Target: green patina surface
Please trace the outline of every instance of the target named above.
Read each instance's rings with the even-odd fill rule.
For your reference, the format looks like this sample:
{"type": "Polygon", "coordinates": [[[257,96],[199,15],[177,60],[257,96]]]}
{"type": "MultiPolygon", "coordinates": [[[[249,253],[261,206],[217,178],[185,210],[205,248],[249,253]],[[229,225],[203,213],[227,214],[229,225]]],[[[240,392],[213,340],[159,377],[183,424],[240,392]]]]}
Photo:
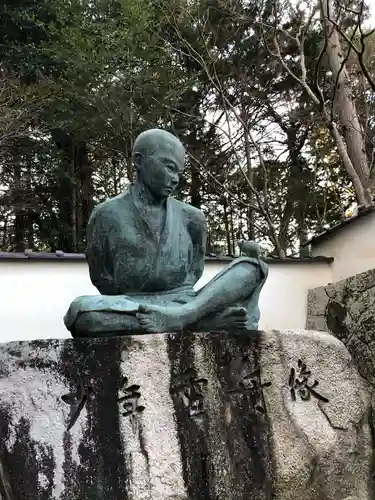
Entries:
{"type": "Polygon", "coordinates": [[[142,133],[134,143],[133,159],[137,172],[137,181],[119,195],[97,206],[93,212],[88,227],[88,244],[86,253],[92,282],[102,295],[81,297],[74,300],[65,317],[65,324],[74,336],[95,336],[125,333],[150,333],[180,331],[186,329],[198,329],[202,331],[230,329],[234,330],[257,329],[260,315],[258,304],[259,295],[268,273],[267,265],[260,260],[255,242],[252,255],[235,260],[197,293],[193,288],[203,274],[206,239],[206,222],[202,212],[194,207],[170,197],[179,182],[179,177],[185,166],[185,151],[181,142],[173,135],[163,130],[153,129],[142,133]]]}

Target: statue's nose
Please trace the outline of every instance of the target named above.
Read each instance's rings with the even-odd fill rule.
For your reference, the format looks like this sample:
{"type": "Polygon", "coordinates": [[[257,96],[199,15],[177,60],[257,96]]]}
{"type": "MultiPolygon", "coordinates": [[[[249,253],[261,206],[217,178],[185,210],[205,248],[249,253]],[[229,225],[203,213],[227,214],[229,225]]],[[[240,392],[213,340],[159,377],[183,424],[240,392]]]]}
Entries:
{"type": "Polygon", "coordinates": [[[179,181],[178,176],[175,176],[177,177],[173,177],[171,180],[171,183],[172,187],[176,187],[177,186],[179,181]]]}

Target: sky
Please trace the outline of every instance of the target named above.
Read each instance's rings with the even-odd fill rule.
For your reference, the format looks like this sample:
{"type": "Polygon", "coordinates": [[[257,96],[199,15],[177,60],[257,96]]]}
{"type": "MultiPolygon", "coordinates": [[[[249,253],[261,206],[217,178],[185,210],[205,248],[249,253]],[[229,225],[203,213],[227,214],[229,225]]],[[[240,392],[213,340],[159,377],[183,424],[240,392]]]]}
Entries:
{"type": "Polygon", "coordinates": [[[370,12],[371,16],[371,21],[374,26],[375,24],[375,4],[374,0],[370,0],[369,5],[370,12]]]}

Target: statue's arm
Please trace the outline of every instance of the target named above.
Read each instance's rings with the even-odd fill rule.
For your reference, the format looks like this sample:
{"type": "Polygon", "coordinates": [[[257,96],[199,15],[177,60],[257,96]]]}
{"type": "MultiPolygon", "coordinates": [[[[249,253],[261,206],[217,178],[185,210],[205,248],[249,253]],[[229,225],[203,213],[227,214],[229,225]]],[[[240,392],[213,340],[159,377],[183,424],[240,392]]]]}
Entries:
{"type": "Polygon", "coordinates": [[[193,245],[193,258],[192,263],[189,274],[191,279],[195,284],[201,277],[204,271],[206,247],[207,235],[207,224],[204,216],[202,212],[197,210],[194,214],[190,226],[190,233],[193,245]]]}
{"type": "Polygon", "coordinates": [[[87,242],[86,257],[88,262],[91,281],[102,295],[118,295],[118,290],[113,277],[112,272],[111,256],[109,251],[108,242],[112,230],[111,223],[111,219],[104,216],[102,212],[98,211],[93,213],[89,221],[87,231],[87,242]]]}

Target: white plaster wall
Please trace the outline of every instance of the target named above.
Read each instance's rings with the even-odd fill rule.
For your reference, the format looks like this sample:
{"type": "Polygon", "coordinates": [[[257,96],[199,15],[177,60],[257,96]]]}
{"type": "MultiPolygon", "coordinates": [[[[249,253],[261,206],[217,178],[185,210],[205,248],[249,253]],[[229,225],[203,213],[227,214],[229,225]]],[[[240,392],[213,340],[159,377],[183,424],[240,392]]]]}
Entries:
{"type": "Polygon", "coordinates": [[[331,264],[327,262],[317,261],[299,262],[273,263],[269,264],[269,275],[260,296],[260,306],[261,316],[259,328],[264,330],[277,329],[304,329],[306,324],[307,310],[307,300],[308,290],[313,286],[317,287],[332,282],[331,264]]]}
{"type": "MultiPolygon", "coordinates": [[[[98,293],[90,282],[87,264],[83,261],[47,261],[25,260],[18,261],[4,260],[0,262],[0,342],[46,338],[67,338],[71,336],[65,328],[62,319],[68,308],[71,301],[77,296],[98,293]]],[[[271,263],[269,276],[261,295],[260,304],[262,317],[260,327],[266,329],[304,328],[306,319],[307,293],[309,289],[324,285],[332,281],[330,265],[324,262],[290,263],[271,263]]],[[[220,262],[207,262],[204,274],[196,286],[201,287],[227,264],[220,262]]]]}
{"type": "Polygon", "coordinates": [[[336,282],[365,271],[375,268],[375,213],[371,212],[340,228],[325,239],[320,242],[312,243],[312,256],[325,256],[334,258],[332,265],[332,282],[336,282]]]}

